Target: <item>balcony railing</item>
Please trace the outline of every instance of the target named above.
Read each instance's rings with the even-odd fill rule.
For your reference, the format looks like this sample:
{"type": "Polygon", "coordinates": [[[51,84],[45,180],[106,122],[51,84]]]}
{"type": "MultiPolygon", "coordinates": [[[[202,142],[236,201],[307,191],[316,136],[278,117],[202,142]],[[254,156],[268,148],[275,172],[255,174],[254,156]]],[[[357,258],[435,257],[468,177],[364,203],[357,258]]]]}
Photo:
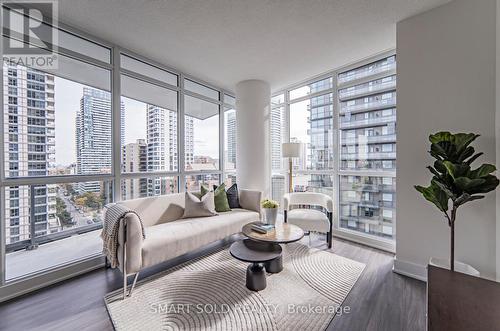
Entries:
{"type": "Polygon", "coordinates": [[[385,135],[364,136],[350,137],[345,137],[340,140],[343,145],[362,144],[385,143],[390,142],[396,142],[396,134],[389,134],[385,135]]]}
{"type": "Polygon", "coordinates": [[[354,112],[370,110],[374,110],[383,108],[394,107],[396,104],[396,99],[394,96],[393,98],[377,100],[372,102],[357,104],[350,106],[341,106],[340,111],[341,114],[349,112],[354,112]]]}
{"type": "Polygon", "coordinates": [[[371,68],[367,68],[361,71],[345,76],[341,77],[340,75],[338,78],[338,82],[341,84],[351,81],[359,79],[373,75],[383,72],[395,69],[396,67],[396,62],[391,62],[384,65],[383,65],[371,68]]]}
{"type": "Polygon", "coordinates": [[[396,122],[396,115],[391,115],[393,116],[372,117],[374,118],[365,119],[361,119],[357,120],[355,119],[345,120],[342,116],[339,125],[340,129],[347,129],[361,127],[366,127],[379,125],[383,124],[392,123],[396,122]]]}
{"type": "Polygon", "coordinates": [[[341,153],[341,155],[340,159],[343,160],[389,160],[396,159],[396,152],[374,152],[362,153],[357,152],[353,153],[341,153]]]}
{"type": "Polygon", "coordinates": [[[341,101],[347,98],[350,98],[374,92],[378,92],[383,90],[390,89],[396,87],[396,80],[392,80],[390,81],[377,84],[360,87],[356,87],[353,89],[343,89],[339,91],[339,97],[341,101]]]}

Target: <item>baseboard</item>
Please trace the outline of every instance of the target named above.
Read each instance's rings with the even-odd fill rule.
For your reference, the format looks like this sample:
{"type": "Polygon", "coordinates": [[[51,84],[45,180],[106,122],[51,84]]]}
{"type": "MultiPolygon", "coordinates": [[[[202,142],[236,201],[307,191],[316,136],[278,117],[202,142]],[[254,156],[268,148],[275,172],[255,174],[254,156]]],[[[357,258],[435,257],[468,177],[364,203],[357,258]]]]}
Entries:
{"type": "Polygon", "coordinates": [[[393,268],[393,272],[406,276],[419,280],[426,282],[427,280],[427,267],[423,265],[416,264],[411,262],[399,260],[396,255],[394,259],[393,268]]]}

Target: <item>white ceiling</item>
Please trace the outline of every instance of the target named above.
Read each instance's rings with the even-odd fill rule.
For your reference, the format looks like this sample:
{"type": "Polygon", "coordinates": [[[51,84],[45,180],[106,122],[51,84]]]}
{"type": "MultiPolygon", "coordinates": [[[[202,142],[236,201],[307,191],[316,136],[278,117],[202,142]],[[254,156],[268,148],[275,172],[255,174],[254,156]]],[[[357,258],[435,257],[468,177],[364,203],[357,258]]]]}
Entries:
{"type": "Polygon", "coordinates": [[[232,91],[237,82],[247,79],[263,79],[270,83],[273,91],[293,83],[391,48],[395,47],[395,22],[445,3],[450,0],[219,0],[59,0],[59,17],[60,21],[208,82],[232,91]]]}

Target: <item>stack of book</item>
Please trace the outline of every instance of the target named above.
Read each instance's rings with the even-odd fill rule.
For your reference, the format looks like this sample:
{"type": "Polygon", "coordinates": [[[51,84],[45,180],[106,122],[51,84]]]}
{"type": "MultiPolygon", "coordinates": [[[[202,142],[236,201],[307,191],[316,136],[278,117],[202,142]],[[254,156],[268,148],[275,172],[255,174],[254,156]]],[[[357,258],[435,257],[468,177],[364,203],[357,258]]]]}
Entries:
{"type": "Polygon", "coordinates": [[[251,228],[255,231],[260,233],[265,234],[274,229],[274,225],[272,224],[267,224],[264,223],[260,224],[252,224],[251,228]]]}

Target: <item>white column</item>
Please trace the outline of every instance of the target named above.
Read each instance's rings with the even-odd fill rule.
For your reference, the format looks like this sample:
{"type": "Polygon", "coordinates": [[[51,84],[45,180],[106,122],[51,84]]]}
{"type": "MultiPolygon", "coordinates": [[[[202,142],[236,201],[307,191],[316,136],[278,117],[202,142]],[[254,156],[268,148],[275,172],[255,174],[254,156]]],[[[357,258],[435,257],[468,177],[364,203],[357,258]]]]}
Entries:
{"type": "Polygon", "coordinates": [[[239,187],[245,189],[254,189],[261,190],[264,194],[263,198],[270,197],[270,168],[271,164],[270,159],[270,87],[267,82],[258,80],[246,80],[236,84],[237,148],[237,178],[239,187]]]}

